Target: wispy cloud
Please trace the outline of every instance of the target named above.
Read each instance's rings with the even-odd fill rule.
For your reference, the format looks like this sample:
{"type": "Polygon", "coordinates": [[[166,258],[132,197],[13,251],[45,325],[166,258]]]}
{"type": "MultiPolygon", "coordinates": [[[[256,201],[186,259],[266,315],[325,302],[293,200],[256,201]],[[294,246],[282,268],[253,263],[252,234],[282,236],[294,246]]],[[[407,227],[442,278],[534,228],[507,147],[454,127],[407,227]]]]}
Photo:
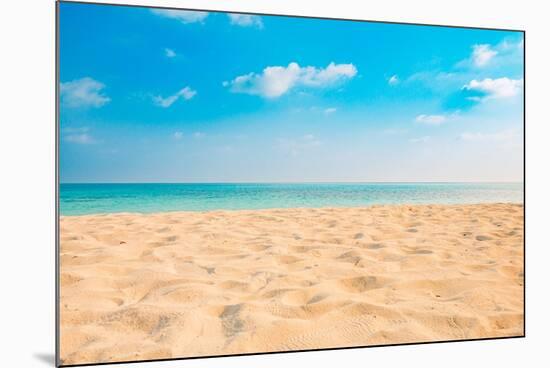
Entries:
{"type": "Polygon", "coordinates": [[[423,137],[418,137],[409,139],[409,142],[412,143],[425,143],[431,140],[431,137],[429,136],[421,136],[423,137]]]}
{"type": "Polygon", "coordinates": [[[172,136],[173,138],[173,139],[177,140],[181,140],[183,137],[183,133],[179,131],[175,131],[177,132],[174,132],[172,136]]]}
{"type": "Polygon", "coordinates": [[[506,52],[516,53],[519,51],[523,51],[524,45],[524,41],[522,37],[520,40],[515,40],[505,39],[502,41],[497,45],[497,49],[502,53],[508,53],[506,52]]]}
{"type": "Polygon", "coordinates": [[[490,63],[490,61],[499,53],[488,44],[479,44],[472,47],[473,51],[472,52],[471,59],[473,63],[476,67],[483,67],[490,63]]]}
{"type": "Polygon", "coordinates": [[[447,121],[448,120],[447,116],[443,115],[429,115],[421,114],[416,117],[415,120],[418,123],[429,125],[440,125],[447,121]]]}
{"type": "Polygon", "coordinates": [[[324,111],[323,111],[325,115],[329,115],[335,113],[337,110],[337,108],[331,107],[324,109],[324,111]]]}
{"type": "Polygon", "coordinates": [[[523,48],[523,39],[519,40],[511,40],[507,38],[498,43],[493,45],[489,44],[476,44],[471,47],[472,50],[469,58],[462,60],[455,65],[460,68],[472,69],[484,69],[498,67],[504,65],[516,63],[521,60],[521,55],[523,48]]]}
{"type": "Polygon", "coordinates": [[[195,132],[194,131],[193,136],[195,139],[199,139],[205,137],[206,134],[202,132],[195,132]]]}
{"type": "Polygon", "coordinates": [[[263,23],[261,17],[253,15],[241,14],[228,14],[229,19],[231,24],[243,27],[255,27],[261,29],[263,28],[263,23]]]}
{"type": "Polygon", "coordinates": [[[463,87],[464,90],[479,92],[483,96],[472,96],[468,98],[477,101],[482,101],[492,99],[497,99],[508,98],[516,96],[522,91],[523,83],[523,79],[511,79],[506,77],[494,79],[488,78],[481,80],[473,80],[463,87]]]}
{"type": "Polygon", "coordinates": [[[466,141],[506,141],[518,139],[521,137],[520,133],[515,129],[509,129],[493,133],[471,132],[465,132],[460,135],[459,139],[466,141]]]}
{"type": "Polygon", "coordinates": [[[306,134],[299,138],[290,139],[286,138],[282,138],[277,140],[277,146],[284,152],[293,156],[297,156],[301,153],[313,148],[318,147],[322,145],[322,141],[318,139],[315,135],[311,134],[306,134]]]}
{"type": "Polygon", "coordinates": [[[110,98],[103,94],[102,92],[105,87],[106,86],[102,83],[89,77],[85,77],[83,78],[74,80],[60,84],[60,96],[64,105],[68,107],[101,107],[110,101],[110,98]]]}
{"type": "Polygon", "coordinates": [[[153,99],[154,103],[159,106],[164,108],[168,108],[173,104],[179,99],[190,100],[195,96],[197,92],[189,87],[186,86],[175,94],[167,97],[158,96],[154,96],[153,99]]]}
{"type": "Polygon", "coordinates": [[[208,12],[196,11],[177,10],[165,9],[151,9],[152,13],[160,16],[177,20],[185,24],[194,23],[198,23],[196,22],[202,23],[206,19],[209,14],[208,12]]]}
{"type": "Polygon", "coordinates": [[[173,58],[177,56],[176,52],[172,49],[168,48],[165,48],[164,51],[165,52],[165,56],[169,58],[173,58]]]}
{"type": "Polygon", "coordinates": [[[79,127],[77,128],[69,127],[62,130],[63,140],[70,143],[79,144],[93,144],[97,142],[92,136],[89,132],[89,127],[79,127]]]}
{"type": "Polygon", "coordinates": [[[428,70],[416,72],[403,80],[403,83],[408,85],[413,84],[419,84],[440,93],[447,93],[458,85],[464,82],[464,78],[463,73],[460,73],[452,71],[450,72],[438,70],[428,70]]]}
{"type": "Polygon", "coordinates": [[[392,86],[399,84],[400,81],[398,75],[392,75],[388,80],[388,84],[392,86]]]}
{"type": "Polygon", "coordinates": [[[435,69],[416,72],[400,82],[409,86],[414,83],[416,87],[424,87],[436,93],[442,98],[443,108],[448,109],[458,108],[463,109],[468,109],[487,99],[501,98],[518,94],[522,86],[522,81],[509,78],[483,79],[496,73],[507,75],[521,71],[523,59],[523,40],[516,38],[504,38],[497,44],[481,43],[472,44],[471,49],[466,58],[459,61],[446,71],[436,67],[435,69]]]}
{"type": "Polygon", "coordinates": [[[92,137],[92,136],[86,133],[81,133],[83,134],[74,134],[65,136],[65,140],[68,142],[80,144],[91,144],[95,143],[95,141],[92,137]]]}
{"type": "Polygon", "coordinates": [[[319,68],[311,66],[301,67],[296,62],[292,62],[287,66],[270,66],[265,68],[261,74],[251,73],[239,76],[232,80],[223,82],[223,86],[230,88],[231,92],[238,93],[244,93],[254,95],[259,95],[266,98],[276,98],[281,96],[296,87],[303,86],[301,87],[319,88],[332,86],[346,80],[353,78],[357,73],[356,67],[352,64],[336,64],[332,62],[325,68],[319,68]]]}

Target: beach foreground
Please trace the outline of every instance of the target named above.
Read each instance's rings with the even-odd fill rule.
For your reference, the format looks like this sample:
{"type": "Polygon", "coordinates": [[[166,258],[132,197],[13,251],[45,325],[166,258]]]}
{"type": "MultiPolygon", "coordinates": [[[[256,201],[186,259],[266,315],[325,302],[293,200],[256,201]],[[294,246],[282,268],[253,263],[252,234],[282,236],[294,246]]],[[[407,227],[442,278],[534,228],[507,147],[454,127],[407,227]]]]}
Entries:
{"type": "Polygon", "coordinates": [[[474,205],[402,205],[361,208],[258,210],[69,216],[61,218],[61,268],[60,275],[61,357],[63,364],[69,364],[280,351],[523,335],[523,206],[518,204],[478,204],[474,205]]]}

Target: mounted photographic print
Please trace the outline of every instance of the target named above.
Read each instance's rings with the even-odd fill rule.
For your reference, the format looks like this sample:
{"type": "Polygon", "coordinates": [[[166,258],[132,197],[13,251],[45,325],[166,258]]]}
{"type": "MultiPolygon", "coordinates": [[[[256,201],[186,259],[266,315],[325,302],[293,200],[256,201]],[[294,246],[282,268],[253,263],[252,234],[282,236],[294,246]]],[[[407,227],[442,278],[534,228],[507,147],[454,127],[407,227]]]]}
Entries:
{"type": "Polygon", "coordinates": [[[518,31],[129,6],[58,2],[57,101],[58,238],[57,249],[57,359],[62,366],[346,348],[524,336],[524,31],[518,31]]]}

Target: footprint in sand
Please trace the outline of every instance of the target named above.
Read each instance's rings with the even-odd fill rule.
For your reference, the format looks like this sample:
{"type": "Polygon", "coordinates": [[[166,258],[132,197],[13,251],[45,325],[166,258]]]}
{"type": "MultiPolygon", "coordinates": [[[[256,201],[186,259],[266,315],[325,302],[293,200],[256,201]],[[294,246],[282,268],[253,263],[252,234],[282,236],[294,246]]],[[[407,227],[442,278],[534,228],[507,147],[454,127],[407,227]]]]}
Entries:
{"type": "Polygon", "coordinates": [[[383,287],[386,283],[381,281],[380,279],[374,276],[362,276],[358,277],[340,280],[340,284],[346,291],[351,292],[359,293],[374,289],[383,287]]]}
{"type": "Polygon", "coordinates": [[[212,274],[215,273],[215,267],[202,266],[198,266],[201,268],[205,270],[208,274],[212,274]]]}
{"type": "Polygon", "coordinates": [[[228,344],[238,334],[244,330],[245,325],[244,321],[240,318],[239,314],[242,308],[242,304],[236,304],[234,305],[227,305],[219,316],[221,320],[225,336],[228,338],[228,344]]]}
{"type": "Polygon", "coordinates": [[[374,250],[378,249],[385,248],[385,245],[384,245],[380,243],[370,243],[372,244],[367,244],[365,247],[368,249],[374,250]]]}
{"type": "Polygon", "coordinates": [[[432,254],[433,252],[433,251],[425,249],[417,249],[419,250],[415,250],[409,253],[413,254],[432,254]]]}
{"type": "Polygon", "coordinates": [[[492,239],[492,237],[484,235],[478,235],[477,237],[476,235],[476,240],[481,241],[493,240],[492,239]]]}
{"type": "Polygon", "coordinates": [[[337,259],[344,262],[352,263],[356,265],[362,260],[362,258],[358,252],[354,251],[349,251],[343,253],[339,256],[335,259],[337,259]]]}
{"type": "Polygon", "coordinates": [[[327,298],[329,296],[326,294],[318,294],[314,296],[306,302],[307,305],[316,303],[321,301],[327,298]]]}
{"type": "Polygon", "coordinates": [[[360,239],[364,238],[364,234],[362,233],[357,233],[354,235],[354,239],[360,239]]]}

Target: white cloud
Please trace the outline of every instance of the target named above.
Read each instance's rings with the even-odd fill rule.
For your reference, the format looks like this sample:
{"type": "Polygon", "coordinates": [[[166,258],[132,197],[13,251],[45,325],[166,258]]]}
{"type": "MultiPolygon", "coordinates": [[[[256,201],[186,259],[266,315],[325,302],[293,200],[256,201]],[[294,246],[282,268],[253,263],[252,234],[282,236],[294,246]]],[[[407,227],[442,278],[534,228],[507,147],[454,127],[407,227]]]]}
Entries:
{"type": "Polygon", "coordinates": [[[514,53],[518,51],[523,51],[524,43],[524,39],[516,40],[505,39],[499,43],[496,47],[497,50],[501,53],[511,52],[514,53]]]}
{"type": "Polygon", "coordinates": [[[473,46],[473,51],[471,57],[473,64],[478,67],[483,67],[487,65],[498,53],[497,51],[492,48],[490,44],[479,44],[473,46]]]}
{"type": "Polygon", "coordinates": [[[67,135],[64,137],[65,141],[73,143],[82,144],[91,144],[95,143],[95,141],[92,137],[92,136],[87,133],[83,133],[81,134],[73,134],[67,135]]]}
{"type": "Polygon", "coordinates": [[[151,12],[157,15],[164,17],[178,20],[184,24],[200,22],[202,23],[206,18],[209,14],[208,12],[196,11],[175,10],[167,9],[151,9],[151,12]]]}
{"type": "Polygon", "coordinates": [[[193,135],[193,137],[197,139],[202,138],[205,136],[205,133],[201,132],[194,132],[193,135]]]}
{"type": "Polygon", "coordinates": [[[520,138],[520,135],[516,129],[511,129],[493,133],[488,133],[474,132],[476,133],[466,132],[461,134],[460,139],[467,141],[507,141],[516,139],[520,138]]]}
{"type": "Polygon", "coordinates": [[[62,133],[70,134],[73,133],[82,133],[89,132],[89,127],[66,127],[62,128],[62,133]]]}
{"type": "Polygon", "coordinates": [[[488,78],[479,81],[474,79],[464,86],[463,89],[480,92],[484,93],[484,97],[470,97],[470,99],[479,101],[491,99],[497,99],[513,97],[517,95],[522,91],[523,83],[523,79],[519,79],[515,80],[504,77],[495,79],[488,78]]]}
{"type": "Polygon", "coordinates": [[[60,95],[64,104],[70,107],[101,107],[110,101],[110,98],[101,93],[105,86],[104,84],[89,77],[85,77],[83,78],[74,80],[60,84],[60,95]]]}
{"type": "Polygon", "coordinates": [[[179,99],[181,98],[185,100],[189,100],[195,96],[197,92],[189,87],[186,86],[175,94],[164,98],[161,96],[154,96],[153,99],[154,103],[159,106],[165,108],[169,107],[179,99]]]}
{"type": "Polygon", "coordinates": [[[519,49],[523,49],[524,47],[524,39],[521,39],[517,44],[517,48],[519,49]]]}
{"type": "Polygon", "coordinates": [[[173,49],[167,48],[164,49],[165,52],[165,56],[169,58],[173,58],[177,56],[176,52],[173,49]]]}
{"type": "Polygon", "coordinates": [[[230,23],[236,25],[243,27],[250,27],[263,28],[263,23],[261,17],[253,15],[241,14],[228,14],[229,20],[230,18],[230,23]]]}
{"type": "Polygon", "coordinates": [[[522,39],[516,44],[516,48],[522,50],[523,52],[524,46],[524,39],[522,39]]]}
{"type": "Polygon", "coordinates": [[[68,127],[62,129],[63,140],[71,143],[80,144],[92,144],[97,142],[89,133],[89,127],[68,127]]]}
{"type": "Polygon", "coordinates": [[[514,39],[506,38],[494,45],[486,44],[476,44],[472,46],[472,51],[469,58],[461,61],[455,65],[458,67],[468,69],[473,67],[479,69],[489,67],[501,67],[507,65],[516,65],[522,62],[523,40],[521,39],[514,39]]]}
{"type": "Polygon", "coordinates": [[[448,94],[450,90],[456,89],[456,85],[464,84],[464,73],[440,71],[436,70],[432,70],[428,71],[423,71],[417,72],[402,80],[402,83],[410,86],[411,84],[416,87],[417,83],[429,89],[441,94],[448,94]]]}
{"type": "Polygon", "coordinates": [[[415,121],[422,124],[431,125],[440,125],[445,122],[446,122],[448,118],[444,115],[429,115],[421,114],[416,117],[415,121]]]}
{"type": "Polygon", "coordinates": [[[400,81],[397,75],[395,75],[391,76],[388,80],[388,84],[391,85],[397,85],[400,81]]]}
{"type": "Polygon", "coordinates": [[[329,108],[324,109],[324,114],[328,115],[333,113],[337,111],[337,108],[331,107],[329,108]]]}
{"type": "Polygon", "coordinates": [[[311,86],[323,86],[332,84],[342,80],[353,78],[357,73],[356,67],[352,64],[336,64],[332,62],[325,68],[319,68],[319,69],[310,66],[301,68],[302,73],[301,80],[304,85],[311,86]]]}
{"type": "Polygon", "coordinates": [[[265,68],[261,74],[251,73],[239,76],[232,80],[223,82],[223,86],[230,87],[230,90],[235,93],[245,93],[253,95],[259,95],[268,98],[277,98],[291,90],[292,88],[300,86],[315,88],[327,87],[352,78],[357,74],[357,68],[352,64],[336,64],[332,62],[325,68],[317,68],[312,66],[300,67],[296,62],[292,62],[287,66],[270,66],[265,68]]]}
{"type": "Polygon", "coordinates": [[[183,137],[183,133],[179,131],[175,131],[177,132],[174,132],[173,137],[175,140],[181,140],[183,137]]]}
{"type": "Polygon", "coordinates": [[[430,141],[431,137],[429,136],[424,136],[420,137],[414,138],[409,139],[409,142],[414,143],[425,143],[429,141],[430,141]]]}
{"type": "Polygon", "coordinates": [[[277,142],[278,147],[285,153],[295,156],[299,155],[301,153],[322,145],[322,143],[315,135],[311,134],[306,134],[300,138],[294,139],[278,139],[277,142]]]}

